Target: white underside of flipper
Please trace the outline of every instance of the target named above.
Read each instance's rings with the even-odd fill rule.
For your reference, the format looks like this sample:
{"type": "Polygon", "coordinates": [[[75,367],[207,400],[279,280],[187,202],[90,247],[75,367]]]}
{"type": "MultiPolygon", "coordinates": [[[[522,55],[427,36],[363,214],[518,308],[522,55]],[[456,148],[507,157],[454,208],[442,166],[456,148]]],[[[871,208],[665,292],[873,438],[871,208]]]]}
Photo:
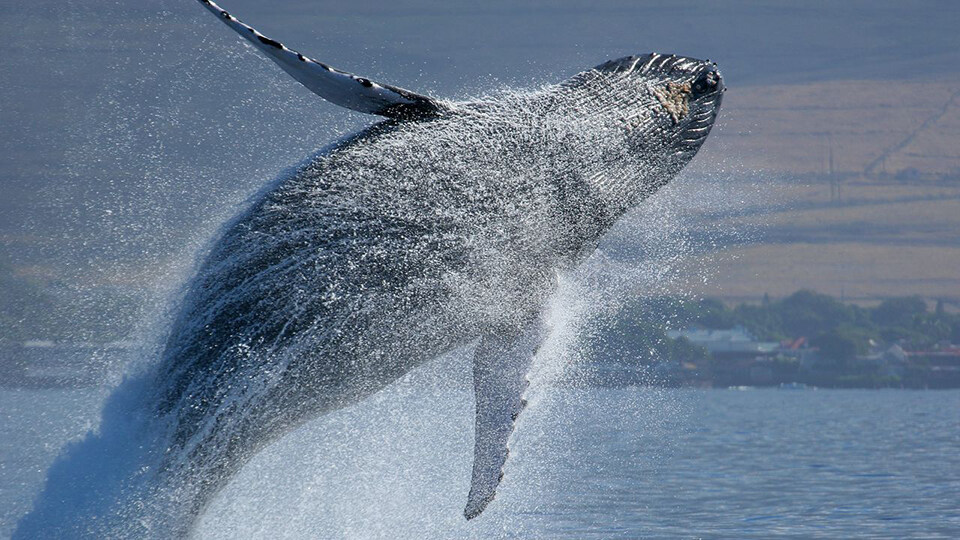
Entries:
{"type": "Polygon", "coordinates": [[[324,63],[312,59],[262,34],[253,28],[245,24],[210,0],[197,0],[204,6],[294,78],[310,90],[332,103],[360,112],[396,118],[408,118],[438,113],[441,107],[433,99],[401,88],[377,82],[338,70],[324,63]]]}
{"type": "Polygon", "coordinates": [[[484,336],[475,353],[474,366],[474,381],[476,401],[475,446],[472,480],[464,515],[468,520],[478,516],[495,497],[496,490],[503,476],[504,467],[509,454],[509,439],[514,429],[515,422],[526,404],[523,395],[529,384],[527,377],[530,366],[543,337],[543,322],[537,318],[520,332],[484,336]]]}

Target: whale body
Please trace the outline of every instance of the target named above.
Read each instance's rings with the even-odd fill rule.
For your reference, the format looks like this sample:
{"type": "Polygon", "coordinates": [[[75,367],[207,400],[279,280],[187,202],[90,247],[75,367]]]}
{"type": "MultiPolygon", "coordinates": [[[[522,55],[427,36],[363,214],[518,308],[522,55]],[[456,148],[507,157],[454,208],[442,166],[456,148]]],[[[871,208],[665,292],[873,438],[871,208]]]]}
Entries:
{"type": "Polygon", "coordinates": [[[389,118],[312,157],[265,192],[223,229],[187,290],[158,365],[150,376],[143,399],[158,431],[155,473],[162,484],[178,485],[171,536],[184,536],[214,495],[250,457],[280,435],[325,412],[350,405],[379,390],[423,362],[461,345],[476,343],[474,365],[476,408],[474,467],[464,517],[476,518],[493,499],[508,457],[508,439],[523,408],[527,369],[544,335],[542,313],[555,287],[557,270],[575,265],[590,253],[617,219],[674,177],[695,155],[715,121],[725,86],[714,63],[661,53],[631,56],[607,62],[556,85],[469,102],[443,101],[346,73],[309,58],[253,30],[209,0],[199,1],[304,85],[334,103],[389,118]]]}

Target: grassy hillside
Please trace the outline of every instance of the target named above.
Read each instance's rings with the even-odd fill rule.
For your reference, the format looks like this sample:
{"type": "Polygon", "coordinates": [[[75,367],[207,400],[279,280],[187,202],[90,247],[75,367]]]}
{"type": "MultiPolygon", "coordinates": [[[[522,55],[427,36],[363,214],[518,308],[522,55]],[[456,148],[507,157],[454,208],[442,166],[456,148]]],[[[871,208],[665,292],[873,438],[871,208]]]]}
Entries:
{"type": "Polygon", "coordinates": [[[799,84],[732,88],[725,94],[722,121],[715,138],[723,143],[713,145],[714,157],[721,148],[725,157],[736,155],[748,169],[799,176],[825,176],[831,174],[840,179],[861,177],[892,180],[960,180],[960,145],[956,142],[960,131],[960,79],[954,77],[937,81],[833,81],[799,84]]]}
{"type": "Polygon", "coordinates": [[[960,300],[960,79],[931,82],[838,81],[784,86],[751,87],[727,92],[721,126],[695,164],[695,170],[705,171],[717,163],[733,163],[735,168],[760,174],[763,201],[742,215],[725,218],[731,227],[748,222],[762,230],[758,243],[729,247],[715,281],[705,292],[731,299],[757,299],[766,292],[779,297],[801,288],[812,288],[851,299],[870,301],[893,295],[915,295],[960,300]]]}

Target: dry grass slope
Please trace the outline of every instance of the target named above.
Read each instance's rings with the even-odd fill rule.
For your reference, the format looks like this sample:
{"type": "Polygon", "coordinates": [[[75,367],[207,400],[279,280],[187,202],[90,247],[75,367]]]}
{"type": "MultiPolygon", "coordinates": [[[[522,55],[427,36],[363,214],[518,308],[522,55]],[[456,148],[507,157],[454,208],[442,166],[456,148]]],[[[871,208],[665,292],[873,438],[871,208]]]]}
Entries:
{"type": "Polygon", "coordinates": [[[764,233],[759,243],[728,247],[714,281],[702,292],[732,299],[757,299],[766,292],[778,297],[804,287],[867,302],[888,296],[914,294],[960,302],[960,80],[926,82],[844,81],[788,86],[754,87],[728,91],[721,127],[696,164],[702,170],[717,162],[737,160],[736,168],[760,174],[774,204],[747,217],[728,218],[731,226],[744,222],[759,224],[764,233]]]}

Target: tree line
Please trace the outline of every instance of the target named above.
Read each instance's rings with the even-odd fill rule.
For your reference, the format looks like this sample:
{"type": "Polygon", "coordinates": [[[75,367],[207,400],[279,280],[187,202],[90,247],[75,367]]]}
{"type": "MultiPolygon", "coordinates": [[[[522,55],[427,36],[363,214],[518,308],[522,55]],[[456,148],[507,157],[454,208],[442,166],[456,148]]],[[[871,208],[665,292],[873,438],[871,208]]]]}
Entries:
{"type": "Polygon", "coordinates": [[[583,335],[587,355],[601,360],[649,363],[660,361],[694,361],[708,356],[706,351],[682,338],[673,340],[667,338],[665,330],[695,327],[722,330],[742,326],[760,341],[780,341],[806,337],[811,346],[819,347],[822,359],[843,362],[869,352],[873,345],[900,344],[904,349],[921,350],[931,349],[944,342],[960,343],[960,314],[947,312],[942,301],[937,301],[933,310],[923,298],[916,296],[887,298],[874,307],[865,307],[841,302],[833,297],[808,290],[800,290],[785,298],[772,300],[767,296],[758,304],[742,303],[731,307],[717,299],[687,300],[674,298],[638,299],[627,303],[615,313],[596,316],[584,326],[583,335]]]}

